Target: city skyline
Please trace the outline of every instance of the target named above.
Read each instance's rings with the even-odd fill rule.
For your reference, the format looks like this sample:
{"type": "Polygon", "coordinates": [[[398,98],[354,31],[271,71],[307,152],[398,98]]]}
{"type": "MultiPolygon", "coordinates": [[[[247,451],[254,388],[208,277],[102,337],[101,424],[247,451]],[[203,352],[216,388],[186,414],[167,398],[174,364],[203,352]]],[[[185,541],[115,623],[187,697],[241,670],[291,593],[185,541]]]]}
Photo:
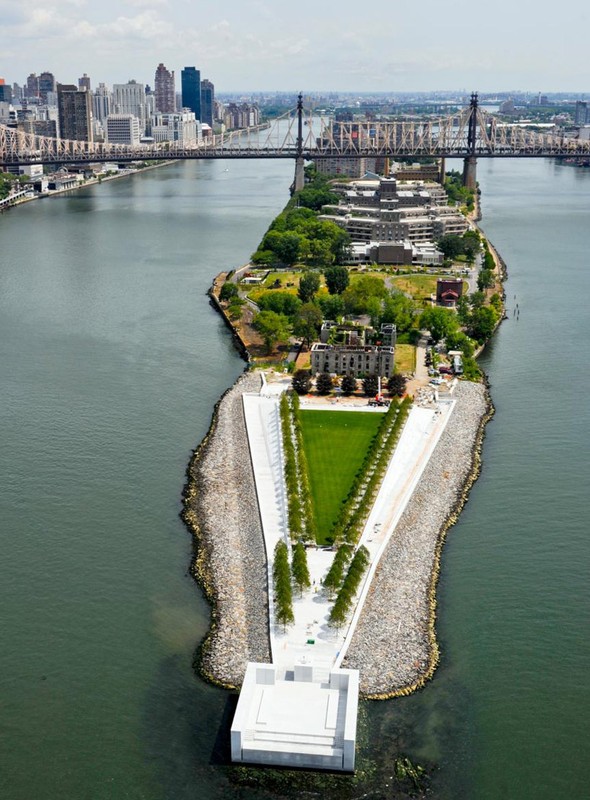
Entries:
{"type": "Polygon", "coordinates": [[[433,0],[400,11],[381,0],[375,1],[368,16],[359,15],[358,4],[344,0],[332,11],[318,9],[317,4],[302,0],[295,11],[285,3],[259,0],[243,3],[228,0],[221,9],[210,0],[203,0],[197,10],[186,3],[163,0],[107,0],[97,7],[84,0],[54,0],[42,8],[28,0],[16,5],[9,0],[0,0],[4,34],[0,73],[7,81],[21,83],[31,71],[51,70],[62,82],[74,81],[85,72],[96,82],[114,83],[133,78],[152,85],[155,66],[160,61],[178,72],[186,65],[196,64],[202,75],[211,76],[221,92],[265,90],[343,91],[510,90],[587,92],[590,88],[590,71],[586,57],[589,13],[580,0],[568,6],[568,29],[556,38],[555,9],[547,4],[536,4],[534,16],[527,7],[499,0],[490,14],[478,10],[464,0],[458,0],[450,11],[433,0]]]}

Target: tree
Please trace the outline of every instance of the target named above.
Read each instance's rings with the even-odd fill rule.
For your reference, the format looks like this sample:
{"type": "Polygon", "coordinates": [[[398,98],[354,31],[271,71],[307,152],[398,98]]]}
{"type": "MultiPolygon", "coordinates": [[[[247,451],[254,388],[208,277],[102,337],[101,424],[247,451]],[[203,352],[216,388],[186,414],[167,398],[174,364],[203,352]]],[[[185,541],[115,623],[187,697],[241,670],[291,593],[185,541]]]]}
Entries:
{"type": "Polygon", "coordinates": [[[362,382],[363,384],[363,389],[365,396],[369,397],[374,396],[378,393],[379,385],[378,375],[371,373],[364,378],[362,382]]]}
{"type": "Polygon", "coordinates": [[[453,234],[448,234],[441,237],[437,242],[437,246],[444,254],[445,258],[452,259],[456,258],[464,253],[464,243],[461,236],[453,234]]]}
{"type": "Polygon", "coordinates": [[[387,386],[388,392],[393,396],[397,396],[401,397],[405,392],[407,381],[407,379],[401,374],[396,373],[391,376],[388,381],[387,386]]]}
{"type": "Polygon", "coordinates": [[[329,204],[334,205],[338,204],[339,200],[339,196],[327,188],[316,188],[308,187],[300,191],[296,197],[300,206],[318,211],[325,205],[329,204]]]}
{"type": "Polygon", "coordinates": [[[479,290],[482,291],[494,285],[495,279],[493,271],[489,269],[482,269],[479,273],[477,280],[477,285],[479,290]]]}
{"type": "Polygon", "coordinates": [[[478,291],[473,293],[469,297],[469,301],[473,309],[479,308],[483,306],[485,302],[485,293],[482,291],[478,291]]]}
{"type": "Polygon", "coordinates": [[[341,266],[328,267],[324,272],[326,283],[328,290],[331,295],[340,294],[349,286],[349,272],[345,267],[341,266]]]}
{"type": "Polygon", "coordinates": [[[275,344],[280,341],[285,341],[289,336],[289,321],[286,316],[272,311],[262,311],[253,319],[253,326],[261,335],[265,343],[268,353],[271,353],[275,344]]]}
{"type": "Polygon", "coordinates": [[[454,312],[449,309],[437,307],[432,307],[425,310],[420,317],[420,324],[422,328],[429,330],[433,339],[437,342],[445,338],[446,335],[458,328],[458,321],[454,312]]]}
{"type": "Polygon", "coordinates": [[[341,381],[341,390],[343,395],[349,396],[356,391],[357,383],[357,379],[350,373],[345,374],[341,381]]]}
{"type": "Polygon", "coordinates": [[[297,296],[291,292],[284,290],[269,290],[258,296],[256,301],[261,310],[266,310],[273,311],[278,314],[282,314],[290,318],[294,316],[301,307],[301,302],[297,296]]]}
{"type": "Polygon", "coordinates": [[[293,374],[292,385],[293,390],[299,395],[307,394],[311,388],[311,374],[309,370],[304,370],[300,369],[293,374]]]}
{"type": "Polygon", "coordinates": [[[486,341],[491,337],[498,319],[498,314],[495,309],[489,306],[484,306],[474,310],[471,315],[471,319],[469,327],[469,335],[477,341],[481,343],[486,341]]]}
{"type": "Polygon", "coordinates": [[[265,236],[260,249],[263,251],[272,251],[275,255],[277,260],[282,263],[289,266],[297,262],[300,256],[301,242],[302,237],[298,234],[294,232],[288,231],[283,232],[272,229],[265,236]]]}
{"type": "Polygon", "coordinates": [[[312,271],[308,271],[301,277],[298,289],[298,298],[304,303],[310,302],[318,291],[321,283],[320,276],[317,272],[312,271]]]}
{"type": "Polygon", "coordinates": [[[370,298],[383,299],[388,293],[383,280],[377,276],[363,275],[350,284],[342,294],[345,306],[346,313],[355,314],[362,314],[367,312],[370,298]]]}
{"type": "Polygon", "coordinates": [[[446,345],[448,350],[462,350],[464,357],[471,357],[474,352],[474,342],[462,331],[458,330],[447,335],[446,340],[446,345]]]}
{"type": "Polygon", "coordinates": [[[316,339],[320,331],[323,319],[322,312],[318,305],[309,302],[302,304],[294,317],[293,328],[293,333],[297,336],[303,338],[308,348],[311,341],[316,339]]]}
{"type": "Polygon", "coordinates": [[[331,320],[337,320],[344,315],[344,303],[342,297],[339,295],[323,295],[318,298],[318,301],[323,313],[324,319],[331,320]]]}
{"type": "Polygon", "coordinates": [[[333,387],[331,376],[328,372],[322,372],[317,376],[316,381],[316,390],[318,394],[323,395],[328,395],[332,391],[333,387]]]}
{"type": "Polygon", "coordinates": [[[230,301],[234,298],[238,296],[239,292],[236,284],[229,281],[226,281],[221,288],[219,298],[222,301],[230,301]]]}
{"type": "Polygon", "coordinates": [[[292,567],[293,579],[301,594],[302,594],[304,589],[309,588],[311,584],[310,576],[307,561],[307,554],[305,546],[300,541],[295,544],[293,549],[292,560],[292,567]]]}
{"type": "Polygon", "coordinates": [[[394,323],[398,333],[408,331],[413,327],[416,305],[413,300],[401,292],[393,289],[388,296],[384,299],[381,317],[381,323],[394,323]]]}

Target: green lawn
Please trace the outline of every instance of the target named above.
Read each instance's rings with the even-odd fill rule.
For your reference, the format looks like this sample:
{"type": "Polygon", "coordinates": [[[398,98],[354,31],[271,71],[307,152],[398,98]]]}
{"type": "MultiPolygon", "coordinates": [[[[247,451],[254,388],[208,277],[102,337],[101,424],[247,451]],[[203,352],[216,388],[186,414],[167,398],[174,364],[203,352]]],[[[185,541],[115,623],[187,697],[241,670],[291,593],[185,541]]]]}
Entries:
{"type": "Polygon", "coordinates": [[[311,488],[318,532],[318,544],[325,544],[340,510],[341,505],[349,490],[355,475],[361,465],[370,442],[377,431],[382,418],[381,413],[301,410],[301,424],[305,451],[308,463],[311,488]]]}

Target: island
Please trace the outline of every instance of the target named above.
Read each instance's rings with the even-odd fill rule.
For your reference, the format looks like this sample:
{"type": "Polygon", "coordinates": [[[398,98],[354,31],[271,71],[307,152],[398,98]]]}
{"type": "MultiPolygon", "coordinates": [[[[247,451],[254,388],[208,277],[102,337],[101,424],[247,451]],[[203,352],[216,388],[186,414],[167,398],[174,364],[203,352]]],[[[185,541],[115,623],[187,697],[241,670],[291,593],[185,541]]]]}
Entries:
{"type": "Polygon", "coordinates": [[[418,179],[403,183],[390,176],[367,175],[360,181],[329,180],[311,168],[306,186],[274,221],[248,266],[216,277],[210,299],[226,321],[249,367],[217,404],[209,431],[188,465],[182,515],[196,542],[192,570],[213,607],[210,629],[199,651],[197,666],[203,676],[222,687],[243,688],[232,728],[232,760],[353,771],[357,696],[380,699],[410,694],[433,676],[440,655],[435,633],[437,584],[442,546],[479,472],[485,426],[493,411],[488,389],[475,358],[502,319],[505,266],[477,227],[479,197],[461,187],[457,174],[448,175],[445,187],[418,179]],[[415,239],[373,241],[391,231],[415,239]]]}

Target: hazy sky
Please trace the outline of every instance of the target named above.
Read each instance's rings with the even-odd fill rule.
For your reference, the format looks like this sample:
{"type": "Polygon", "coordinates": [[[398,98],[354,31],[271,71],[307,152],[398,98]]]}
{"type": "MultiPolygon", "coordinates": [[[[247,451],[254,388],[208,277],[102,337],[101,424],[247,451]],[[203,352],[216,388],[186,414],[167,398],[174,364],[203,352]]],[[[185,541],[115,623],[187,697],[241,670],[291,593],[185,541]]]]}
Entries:
{"type": "Polygon", "coordinates": [[[91,76],[93,88],[100,80],[110,84],[134,79],[152,84],[156,65],[161,61],[179,74],[184,65],[194,65],[215,84],[217,91],[248,90],[305,90],[396,91],[438,89],[564,91],[590,92],[590,2],[573,0],[566,4],[537,0],[468,0],[371,0],[290,0],[97,0],[0,0],[0,75],[10,82],[22,83],[30,72],[52,71],[60,82],[73,83],[85,71],[91,76]]]}

